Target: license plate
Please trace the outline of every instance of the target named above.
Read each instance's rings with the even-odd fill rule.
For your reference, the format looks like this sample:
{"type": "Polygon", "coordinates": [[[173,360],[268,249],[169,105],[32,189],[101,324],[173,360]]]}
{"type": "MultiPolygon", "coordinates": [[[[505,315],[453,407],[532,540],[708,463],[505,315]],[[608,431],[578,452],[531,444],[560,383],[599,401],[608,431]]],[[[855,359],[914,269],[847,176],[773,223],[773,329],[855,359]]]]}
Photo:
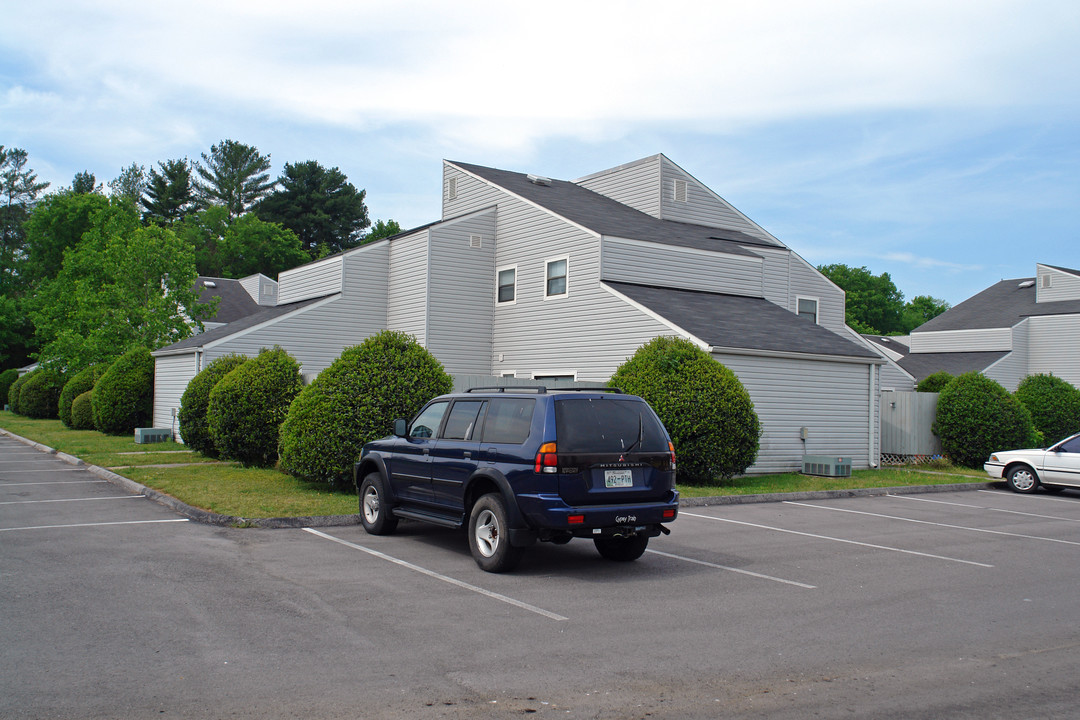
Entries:
{"type": "Polygon", "coordinates": [[[616,470],[604,470],[605,488],[618,488],[633,487],[633,482],[632,471],[629,469],[620,469],[616,470]]]}

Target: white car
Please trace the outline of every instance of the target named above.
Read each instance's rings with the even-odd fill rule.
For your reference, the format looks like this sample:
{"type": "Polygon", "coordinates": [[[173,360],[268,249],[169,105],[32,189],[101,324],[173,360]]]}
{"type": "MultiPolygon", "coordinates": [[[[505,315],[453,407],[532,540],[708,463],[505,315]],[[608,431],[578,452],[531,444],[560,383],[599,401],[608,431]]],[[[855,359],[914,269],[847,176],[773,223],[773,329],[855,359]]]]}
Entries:
{"type": "Polygon", "coordinates": [[[1029,449],[995,452],[984,465],[984,470],[992,477],[1005,479],[1010,489],[1020,493],[1033,493],[1041,484],[1055,490],[1064,487],[1080,487],[1080,432],[1046,449],[1029,449]]]}

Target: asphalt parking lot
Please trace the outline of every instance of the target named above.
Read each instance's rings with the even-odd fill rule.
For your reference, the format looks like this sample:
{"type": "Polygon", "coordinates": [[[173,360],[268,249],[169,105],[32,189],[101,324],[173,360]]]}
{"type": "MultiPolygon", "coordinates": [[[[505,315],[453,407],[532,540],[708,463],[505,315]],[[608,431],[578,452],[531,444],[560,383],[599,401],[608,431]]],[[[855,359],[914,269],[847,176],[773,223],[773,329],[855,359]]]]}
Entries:
{"type": "Polygon", "coordinates": [[[588,542],[535,546],[513,575],[490,575],[478,570],[460,533],[404,522],[395,536],[371,537],[358,527],[263,530],[214,527],[187,521],[171,510],[6,437],[0,439],[0,718],[99,718],[196,717],[457,718],[532,715],[573,718],[718,717],[1075,717],[1080,635],[1072,621],[1080,602],[1080,493],[1022,496],[999,490],[684,508],[669,537],[656,538],[643,559],[627,565],[602,561],[588,542]]]}

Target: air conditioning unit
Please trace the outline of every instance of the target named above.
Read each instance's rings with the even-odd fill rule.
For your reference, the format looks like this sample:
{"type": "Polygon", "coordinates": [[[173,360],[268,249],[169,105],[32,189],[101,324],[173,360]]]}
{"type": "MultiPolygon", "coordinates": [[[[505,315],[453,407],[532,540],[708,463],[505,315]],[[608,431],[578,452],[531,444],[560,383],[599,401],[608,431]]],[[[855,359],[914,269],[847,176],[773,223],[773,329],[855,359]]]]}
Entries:
{"type": "Polygon", "coordinates": [[[803,455],[802,474],[829,477],[851,477],[851,458],[832,455],[803,455]]]}
{"type": "Polygon", "coordinates": [[[172,431],[168,428],[135,428],[135,444],[145,444],[161,442],[165,442],[172,439],[172,431]]]}

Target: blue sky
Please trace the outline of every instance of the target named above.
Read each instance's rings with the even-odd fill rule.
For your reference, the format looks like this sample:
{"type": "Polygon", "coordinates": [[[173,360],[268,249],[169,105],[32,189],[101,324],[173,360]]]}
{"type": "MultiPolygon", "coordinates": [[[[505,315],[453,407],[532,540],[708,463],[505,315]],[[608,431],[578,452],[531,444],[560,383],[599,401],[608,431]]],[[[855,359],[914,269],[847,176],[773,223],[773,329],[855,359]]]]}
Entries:
{"type": "Polygon", "coordinates": [[[407,0],[296,3],[192,0],[181,5],[125,0],[41,1],[5,6],[0,45],[0,145],[25,148],[39,177],[59,188],[84,169],[106,182],[133,162],[147,166],[178,157],[195,158],[226,137],[270,153],[277,174],[285,163],[312,159],[339,168],[366,193],[371,216],[411,227],[439,217],[440,161],[446,158],[570,180],[661,151],[812,263],[843,263],[889,273],[907,298],[929,294],[955,304],[1001,279],[1034,275],[1036,261],[1080,269],[1080,4],[1072,0],[737,2],[548,1],[537,3],[407,0]]]}

